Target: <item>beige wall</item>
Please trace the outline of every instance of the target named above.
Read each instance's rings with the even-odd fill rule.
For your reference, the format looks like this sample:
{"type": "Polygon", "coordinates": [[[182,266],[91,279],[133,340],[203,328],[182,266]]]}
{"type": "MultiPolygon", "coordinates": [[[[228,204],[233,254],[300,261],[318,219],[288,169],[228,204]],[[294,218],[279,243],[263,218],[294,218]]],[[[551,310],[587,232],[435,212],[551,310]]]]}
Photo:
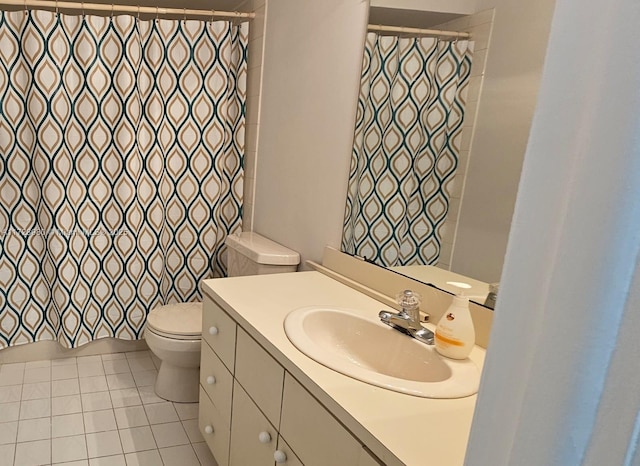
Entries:
{"type": "MultiPolygon", "coordinates": [[[[250,62],[248,93],[260,101],[259,112],[248,103],[247,136],[247,171],[245,230],[253,230],[300,252],[303,260],[320,260],[324,245],[340,247],[345,196],[363,44],[369,3],[363,0],[298,1],[279,0],[268,2],[263,36],[257,43],[264,46],[264,58],[261,64],[262,90],[251,71],[256,62],[250,62]]],[[[522,164],[542,70],[554,0],[515,4],[508,0],[478,0],[477,11],[496,10],[478,107],[474,136],[470,143],[469,162],[459,206],[460,217],[454,243],[445,245],[445,256],[451,255],[451,270],[486,281],[499,281],[522,164]]]]}
{"type": "Polygon", "coordinates": [[[249,32],[249,40],[247,56],[247,86],[245,140],[244,177],[243,222],[243,231],[251,231],[253,227],[255,184],[257,157],[257,148],[259,133],[259,123],[261,99],[260,100],[263,66],[266,19],[266,0],[251,0],[250,5],[256,16],[251,22],[249,32]]]}
{"type": "Polygon", "coordinates": [[[325,244],[339,248],[342,232],[342,223],[364,40],[368,11],[368,2],[364,0],[278,0],[267,2],[262,94],[259,119],[253,230],[301,253],[302,259],[320,261],[325,244]]]}
{"type": "Polygon", "coordinates": [[[446,270],[451,269],[451,261],[463,192],[471,154],[471,143],[474,130],[485,70],[486,61],[493,22],[494,9],[489,9],[471,15],[467,15],[440,25],[434,28],[450,31],[471,33],[474,46],[471,73],[468,85],[467,98],[458,164],[455,177],[448,182],[446,188],[450,195],[449,209],[446,220],[440,230],[441,238],[441,250],[437,266],[446,270]]]}
{"type": "Polygon", "coordinates": [[[538,91],[555,0],[542,0],[534,2],[514,2],[510,0],[479,0],[478,10],[495,8],[494,23],[473,140],[452,260],[452,270],[488,282],[497,282],[500,278],[522,165],[538,91]]]}

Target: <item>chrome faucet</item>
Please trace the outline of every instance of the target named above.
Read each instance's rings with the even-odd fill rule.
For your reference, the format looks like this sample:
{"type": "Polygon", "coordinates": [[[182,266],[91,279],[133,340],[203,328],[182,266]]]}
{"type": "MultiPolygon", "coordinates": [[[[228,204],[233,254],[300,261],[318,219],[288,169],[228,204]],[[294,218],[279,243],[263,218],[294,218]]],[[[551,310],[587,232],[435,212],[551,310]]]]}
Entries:
{"type": "Polygon", "coordinates": [[[489,292],[484,303],[484,305],[491,308],[491,309],[495,309],[496,301],[499,288],[499,283],[493,283],[489,285],[489,292]]]}
{"type": "Polygon", "coordinates": [[[420,295],[410,290],[406,290],[396,296],[396,300],[401,307],[401,311],[397,313],[383,310],[379,312],[379,316],[382,322],[401,332],[406,334],[426,344],[430,345],[434,344],[434,333],[421,325],[419,308],[420,302],[420,295]]]}

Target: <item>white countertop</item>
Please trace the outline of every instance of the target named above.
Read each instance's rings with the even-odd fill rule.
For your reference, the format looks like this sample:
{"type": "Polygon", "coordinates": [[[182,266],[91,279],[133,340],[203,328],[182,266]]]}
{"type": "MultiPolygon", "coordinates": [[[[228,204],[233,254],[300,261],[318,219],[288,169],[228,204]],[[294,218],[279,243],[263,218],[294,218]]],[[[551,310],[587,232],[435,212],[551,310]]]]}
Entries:
{"type": "MultiPolygon", "coordinates": [[[[361,310],[364,315],[376,316],[381,309],[392,309],[369,297],[346,286],[318,272],[299,272],[293,273],[204,280],[203,291],[212,298],[226,311],[288,371],[319,400],[357,437],[386,464],[457,466],[463,463],[476,400],[476,396],[447,400],[420,398],[379,388],[338,373],[310,359],[291,344],[284,331],[283,322],[288,313],[300,307],[315,305],[329,305],[361,310]]],[[[470,356],[481,371],[485,351],[476,345],[470,356]]]]}

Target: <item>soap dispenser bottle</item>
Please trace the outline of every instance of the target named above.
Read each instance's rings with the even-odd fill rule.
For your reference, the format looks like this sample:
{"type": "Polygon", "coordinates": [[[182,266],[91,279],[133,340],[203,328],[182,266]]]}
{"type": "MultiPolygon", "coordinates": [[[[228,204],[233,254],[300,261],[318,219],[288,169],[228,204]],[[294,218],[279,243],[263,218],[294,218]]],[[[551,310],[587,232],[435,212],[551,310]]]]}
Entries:
{"type": "Polygon", "coordinates": [[[468,357],[475,344],[475,332],[469,308],[469,301],[463,294],[462,288],[459,294],[454,297],[452,303],[439,321],[435,333],[435,344],[436,350],[442,355],[454,359],[464,359],[468,357]]]}

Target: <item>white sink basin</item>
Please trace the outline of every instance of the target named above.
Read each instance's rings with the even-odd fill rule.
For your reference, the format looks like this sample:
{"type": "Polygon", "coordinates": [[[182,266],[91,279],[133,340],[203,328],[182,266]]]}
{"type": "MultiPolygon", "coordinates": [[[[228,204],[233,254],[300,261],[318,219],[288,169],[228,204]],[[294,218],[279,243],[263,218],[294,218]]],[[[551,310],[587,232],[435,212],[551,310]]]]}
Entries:
{"type": "Polygon", "coordinates": [[[480,375],[477,366],[470,360],[454,360],[443,357],[437,353],[434,346],[428,346],[381,323],[375,318],[366,317],[354,310],[325,306],[314,306],[294,310],[287,316],[284,323],[285,332],[295,347],[314,360],[336,371],[364,382],[387,389],[420,397],[435,398],[458,398],[475,394],[478,389],[480,375]]]}

